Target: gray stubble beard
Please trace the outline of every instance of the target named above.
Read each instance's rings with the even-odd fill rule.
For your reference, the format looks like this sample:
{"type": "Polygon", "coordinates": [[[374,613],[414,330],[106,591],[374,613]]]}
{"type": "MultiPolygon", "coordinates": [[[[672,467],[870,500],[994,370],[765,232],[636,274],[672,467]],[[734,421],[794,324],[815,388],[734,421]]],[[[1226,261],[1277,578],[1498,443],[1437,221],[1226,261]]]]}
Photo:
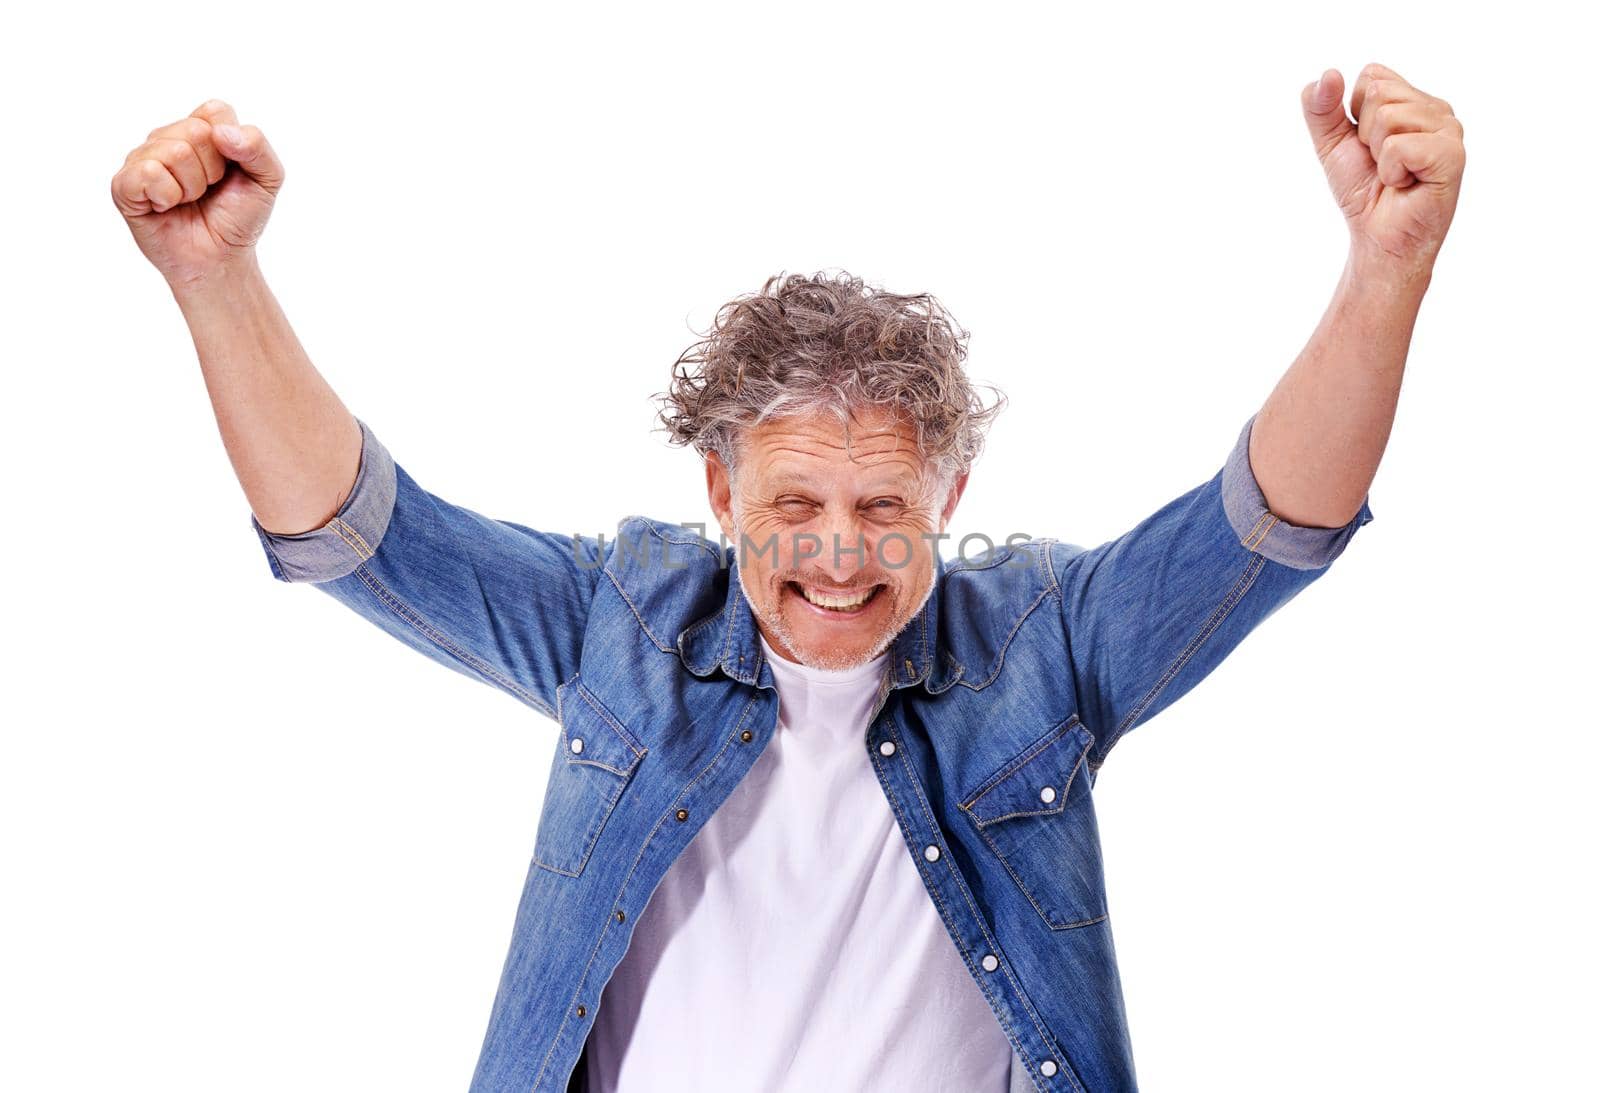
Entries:
{"type": "MultiPolygon", "coordinates": [[[[867,663],[884,653],[909,623],[916,618],[932,595],[937,578],[937,567],[933,568],[915,606],[899,627],[879,636],[863,656],[833,658],[827,656],[799,661],[807,667],[830,671],[846,671],[867,663]]],[[[793,655],[802,656],[792,631],[782,617],[781,594],[769,611],[762,606],[764,601],[753,595],[751,588],[744,578],[745,567],[735,565],[744,595],[759,623],[793,655]]],[[[737,487],[732,490],[731,512],[735,542],[741,545],[745,542],[741,509],[737,487]]],[[[887,584],[880,595],[893,591],[898,606],[898,588],[887,584]]]]}

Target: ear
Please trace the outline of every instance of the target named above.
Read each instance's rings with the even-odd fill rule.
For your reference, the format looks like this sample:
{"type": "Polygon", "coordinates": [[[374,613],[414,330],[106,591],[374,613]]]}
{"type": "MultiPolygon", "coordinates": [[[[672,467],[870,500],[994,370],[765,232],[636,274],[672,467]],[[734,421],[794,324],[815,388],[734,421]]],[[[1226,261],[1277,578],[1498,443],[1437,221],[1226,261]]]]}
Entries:
{"type": "Polygon", "coordinates": [[[966,487],[970,474],[970,470],[958,476],[953,483],[948,494],[941,514],[940,531],[946,530],[966,487]]]}
{"type": "Polygon", "coordinates": [[[711,508],[721,527],[725,540],[732,541],[734,537],[731,498],[731,474],[718,453],[711,451],[705,457],[705,469],[708,498],[711,508]]]}

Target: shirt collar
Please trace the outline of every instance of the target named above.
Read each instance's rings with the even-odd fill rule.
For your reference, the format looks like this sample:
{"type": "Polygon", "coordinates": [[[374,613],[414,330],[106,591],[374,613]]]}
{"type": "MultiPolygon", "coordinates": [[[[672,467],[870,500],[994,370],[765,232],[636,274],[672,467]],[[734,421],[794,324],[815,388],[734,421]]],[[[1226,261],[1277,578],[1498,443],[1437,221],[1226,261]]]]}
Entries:
{"type": "MultiPolygon", "coordinates": [[[[741,588],[736,561],[731,561],[726,570],[728,587],[721,609],[692,623],[678,635],[676,645],[681,659],[690,672],[704,678],[720,668],[727,676],[747,685],[770,688],[774,685],[762,651],[754,613],[741,588]]],[[[889,647],[892,687],[896,689],[922,683],[931,693],[938,693],[953,684],[960,671],[949,657],[941,657],[938,641],[939,612],[945,564],[935,551],[934,588],[923,607],[897,635],[889,647]]]]}

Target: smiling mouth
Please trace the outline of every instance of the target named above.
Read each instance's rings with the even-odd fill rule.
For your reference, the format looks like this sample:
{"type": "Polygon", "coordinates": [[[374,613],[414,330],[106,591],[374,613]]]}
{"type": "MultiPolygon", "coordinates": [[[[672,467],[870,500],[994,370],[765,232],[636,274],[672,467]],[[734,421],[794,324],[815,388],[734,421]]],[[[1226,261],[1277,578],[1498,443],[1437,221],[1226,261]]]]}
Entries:
{"type": "Polygon", "coordinates": [[[879,585],[849,593],[830,593],[789,580],[785,586],[812,606],[829,614],[850,615],[862,612],[874,601],[884,585],[879,585]]]}

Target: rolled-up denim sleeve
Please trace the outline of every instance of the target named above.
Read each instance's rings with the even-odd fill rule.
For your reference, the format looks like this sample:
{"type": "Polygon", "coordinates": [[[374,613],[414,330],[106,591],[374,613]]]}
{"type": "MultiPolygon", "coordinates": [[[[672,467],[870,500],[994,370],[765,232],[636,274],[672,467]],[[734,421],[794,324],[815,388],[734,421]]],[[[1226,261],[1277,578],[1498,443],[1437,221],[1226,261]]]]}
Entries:
{"type": "Polygon", "coordinates": [[[263,546],[273,577],[289,583],[321,583],[348,575],[372,555],[384,536],[394,508],[396,489],[396,468],[390,453],[378,440],[366,422],[357,417],[361,435],[361,450],[355,482],[338,511],[323,526],[303,533],[282,534],[265,531],[252,511],[250,521],[263,546]]]}
{"type": "Polygon", "coordinates": [[[1185,492],[1120,536],[1090,549],[1059,541],[1051,544],[1051,563],[1057,586],[1067,656],[1082,720],[1096,738],[1090,754],[1091,767],[1098,768],[1123,734],[1153,717],[1197,685],[1258,625],[1328,570],[1360,527],[1374,519],[1366,498],[1351,521],[1338,528],[1298,526],[1279,518],[1266,504],[1247,454],[1254,414],[1245,423],[1221,468],[1206,482],[1185,492]]]}
{"type": "Polygon", "coordinates": [[[393,458],[365,421],[359,419],[362,447],[355,483],[336,514],[319,528],[291,535],[268,532],[249,514],[274,578],[285,582],[312,584],[400,641],[449,668],[494,687],[553,718],[556,686],[576,672],[584,633],[606,546],[595,537],[541,531],[457,506],[422,488],[393,458]]]}

